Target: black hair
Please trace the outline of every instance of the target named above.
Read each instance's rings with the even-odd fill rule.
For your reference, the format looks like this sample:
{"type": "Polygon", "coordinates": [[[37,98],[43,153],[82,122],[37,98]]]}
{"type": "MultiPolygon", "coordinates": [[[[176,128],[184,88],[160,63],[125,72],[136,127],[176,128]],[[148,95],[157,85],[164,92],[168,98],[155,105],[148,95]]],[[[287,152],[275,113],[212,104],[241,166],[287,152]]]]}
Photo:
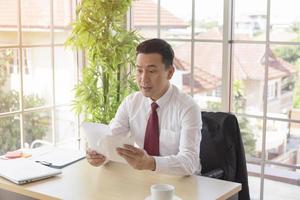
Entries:
{"type": "Polygon", "coordinates": [[[157,53],[161,55],[162,56],[162,60],[165,65],[165,67],[166,69],[173,65],[174,53],[173,49],[172,49],[171,45],[164,40],[156,38],[152,39],[146,40],[139,44],[136,49],[137,55],[141,53],[146,54],[153,53],[157,53]]]}

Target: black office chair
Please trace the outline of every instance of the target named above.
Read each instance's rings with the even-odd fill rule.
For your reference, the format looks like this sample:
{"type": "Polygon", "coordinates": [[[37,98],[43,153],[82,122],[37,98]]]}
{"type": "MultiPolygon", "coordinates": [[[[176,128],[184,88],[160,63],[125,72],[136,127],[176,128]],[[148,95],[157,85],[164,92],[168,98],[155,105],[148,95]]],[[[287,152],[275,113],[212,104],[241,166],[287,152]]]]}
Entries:
{"type": "Polygon", "coordinates": [[[209,177],[221,179],[241,183],[242,185],[242,189],[238,195],[238,199],[243,200],[250,200],[248,184],[248,176],[247,172],[245,154],[241,136],[239,127],[238,122],[236,118],[233,114],[220,112],[202,112],[202,119],[203,123],[202,132],[202,138],[200,148],[200,156],[202,168],[201,175],[209,177]]]}

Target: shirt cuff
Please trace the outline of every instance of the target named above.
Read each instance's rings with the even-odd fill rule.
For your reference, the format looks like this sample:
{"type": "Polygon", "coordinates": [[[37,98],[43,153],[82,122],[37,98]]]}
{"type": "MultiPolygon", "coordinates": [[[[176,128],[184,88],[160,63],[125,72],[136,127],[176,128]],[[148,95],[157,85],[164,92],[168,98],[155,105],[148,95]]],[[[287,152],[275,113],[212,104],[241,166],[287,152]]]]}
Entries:
{"type": "Polygon", "coordinates": [[[168,159],[167,159],[163,157],[154,156],[156,166],[155,171],[156,172],[162,173],[166,173],[166,170],[167,172],[169,168],[168,167],[168,159]]]}

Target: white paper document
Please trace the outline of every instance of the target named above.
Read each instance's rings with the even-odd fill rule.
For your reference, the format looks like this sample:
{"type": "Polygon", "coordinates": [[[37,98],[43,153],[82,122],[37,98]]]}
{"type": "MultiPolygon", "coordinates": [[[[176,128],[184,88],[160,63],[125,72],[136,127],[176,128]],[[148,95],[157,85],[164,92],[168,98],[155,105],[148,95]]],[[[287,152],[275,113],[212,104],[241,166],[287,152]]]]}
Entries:
{"type": "Polygon", "coordinates": [[[90,148],[105,156],[108,160],[125,163],[127,162],[121,157],[117,154],[116,149],[118,147],[123,147],[124,144],[129,144],[133,145],[134,143],[134,139],[129,135],[131,134],[123,135],[112,135],[111,131],[108,125],[97,123],[83,122],[81,126],[83,130],[86,135],[89,147],[90,148]]]}

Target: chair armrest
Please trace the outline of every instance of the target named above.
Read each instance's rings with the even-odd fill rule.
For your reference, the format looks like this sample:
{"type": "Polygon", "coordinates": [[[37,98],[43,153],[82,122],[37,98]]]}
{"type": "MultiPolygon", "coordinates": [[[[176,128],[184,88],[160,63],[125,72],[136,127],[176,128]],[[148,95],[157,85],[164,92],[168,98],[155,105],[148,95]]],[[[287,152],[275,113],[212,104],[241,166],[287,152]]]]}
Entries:
{"type": "Polygon", "coordinates": [[[202,176],[206,176],[207,177],[221,179],[223,177],[224,173],[224,171],[220,168],[213,170],[206,173],[202,174],[202,176]]]}
{"type": "Polygon", "coordinates": [[[35,148],[35,147],[37,144],[42,145],[46,145],[53,146],[53,144],[49,142],[41,140],[37,140],[39,139],[35,140],[31,143],[30,148],[31,149],[35,148]]]}

